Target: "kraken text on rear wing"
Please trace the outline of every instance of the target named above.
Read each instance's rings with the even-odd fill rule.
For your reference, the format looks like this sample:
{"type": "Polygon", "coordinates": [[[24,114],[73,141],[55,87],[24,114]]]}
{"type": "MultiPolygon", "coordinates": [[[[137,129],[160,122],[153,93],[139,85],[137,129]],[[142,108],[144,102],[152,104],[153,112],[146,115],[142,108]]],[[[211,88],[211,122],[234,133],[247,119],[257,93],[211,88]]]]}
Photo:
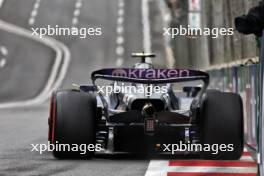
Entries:
{"type": "Polygon", "coordinates": [[[203,80],[206,86],[209,82],[209,75],[206,73],[201,71],[184,69],[141,69],[121,68],[113,69],[115,68],[110,68],[108,69],[103,69],[95,71],[92,74],[92,78],[93,82],[97,79],[99,78],[109,80],[128,82],[140,83],[149,84],[166,83],[179,82],[188,81],[199,80],[203,80]]]}

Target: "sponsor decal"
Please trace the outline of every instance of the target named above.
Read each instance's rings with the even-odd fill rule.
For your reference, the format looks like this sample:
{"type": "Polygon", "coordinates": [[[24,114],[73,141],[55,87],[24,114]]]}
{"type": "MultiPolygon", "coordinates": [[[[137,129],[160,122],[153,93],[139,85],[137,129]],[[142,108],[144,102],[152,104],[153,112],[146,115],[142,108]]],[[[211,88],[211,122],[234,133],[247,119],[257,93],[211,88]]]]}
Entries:
{"type": "Polygon", "coordinates": [[[112,76],[118,76],[127,77],[127,72],[123,69],[116,69],[112,71],[112,76]]]}
{"type": "Polygon", "coordinates": [[[175,78],[186,77],[190,76],[190,72],[189,70],[179,69],[113,69],[111,75],[113,76],[117,76],[133,78],[150,79],[160,79],[175,78]]]}

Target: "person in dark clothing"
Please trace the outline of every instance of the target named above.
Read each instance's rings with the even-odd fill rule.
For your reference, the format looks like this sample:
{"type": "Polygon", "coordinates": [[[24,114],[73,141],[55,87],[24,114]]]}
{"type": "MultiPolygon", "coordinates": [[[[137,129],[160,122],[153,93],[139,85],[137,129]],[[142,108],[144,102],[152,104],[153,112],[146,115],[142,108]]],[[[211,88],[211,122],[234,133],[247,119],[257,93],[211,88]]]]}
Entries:
{"type": "Polygon", "coordinates": [[[247,34],[254,34],[259,37],[262,36],[262,32],[264,28],[264,1],[261,1],[259,5],[250,9],[247,15],[243,15],[235,18],[235,23],[236,31],[237,29],[240,33],[247,34]]]}

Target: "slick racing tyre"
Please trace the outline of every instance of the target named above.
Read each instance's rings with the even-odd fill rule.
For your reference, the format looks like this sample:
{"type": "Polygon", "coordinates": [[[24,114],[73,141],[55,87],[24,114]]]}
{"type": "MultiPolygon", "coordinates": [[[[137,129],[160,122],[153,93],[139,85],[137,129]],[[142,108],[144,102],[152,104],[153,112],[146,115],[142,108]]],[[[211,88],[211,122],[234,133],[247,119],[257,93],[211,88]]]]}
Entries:
{"type": "Polygon", "coordinates": [[[67,145],[66,150],[53,150],[53,155],[57,158],[91,158],[94,153],[93,149],[88,151],[89,150],[83,151],[83,149],[78,148],[78,151],[76,151],[76,147],[86,147],[91,145],[95,145],[96,112],[96,108],[97,104],[95,95],[91,93],[85,93],[75,90],[61,90],[56,92],[52,95],[50,112],[49,127],[49,141],[53,144],[64,144],[69,145],[73,147],[76,146],[74,152],[71,147],[70,152],[67,145]]]}
{"type": "Polygon", "coordinates": [[[244,135],[243,126],[243,108],[242,101],[241,97],[237,94],[233,93],[229,93],[217,91],[208,91],[203,98],[201,106],[201,142],[204,146],[206,145],[211,147],[210,151],[202,151],[202,157],[205,159],[214,159],[231,160],[235,160],[240,158],[243,152],[243,139],[244,135]]]}

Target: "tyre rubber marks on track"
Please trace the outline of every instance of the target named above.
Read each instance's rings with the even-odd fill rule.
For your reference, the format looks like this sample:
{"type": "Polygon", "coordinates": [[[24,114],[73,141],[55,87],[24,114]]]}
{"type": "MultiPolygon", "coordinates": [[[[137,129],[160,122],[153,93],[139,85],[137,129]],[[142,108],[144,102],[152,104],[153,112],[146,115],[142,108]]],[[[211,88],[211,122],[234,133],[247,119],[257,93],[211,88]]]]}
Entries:
{"type": "Polygon", "coordinates": [[[0,52],[2,57],[0,59],[0,68],[3,68],[6,64],[6,57],[8,54],[8,49],[4,46],[0,46],[0,52]]]}
{"type": "Polygon", "coordinates": [[[209,160],[172,160],[168,161],[162,160],[152,160],[149,165],[145,176],[257,176],[257,165],[248,152],[244,152],[244,153],[240,160],[234,161],[209,160]]]}
{"type": "Polygon", "coordinates": [[[79,23],[80,9],[82,6],[82,0],[76,0],[75,7],[75,9],[73,13],[72,24],[73,28],[74,27],[79,23]]]}
{"type": "Polygon", "coordinates": [[[33,26],[35,22],[35,19],[38,13],[38,11],[40,4],[41,0],[36,0],[32,11],[31,12],[30,17],[28,23],[30,26],[33,26]]]}
{"type": "Polygon", "coordinates": [[[124,34],[123,36],[124,30],[124,7],[125,5],[124,0],[118,0],[118,13],[117,22],[116,31],[117,35],[116,40],[116,56],[117,54],[116,66],[120,67],[121,66],[123,65],[124,61],[123,54],[124,56],[124,45],[123,47],[124,39],[124,34]]]}

